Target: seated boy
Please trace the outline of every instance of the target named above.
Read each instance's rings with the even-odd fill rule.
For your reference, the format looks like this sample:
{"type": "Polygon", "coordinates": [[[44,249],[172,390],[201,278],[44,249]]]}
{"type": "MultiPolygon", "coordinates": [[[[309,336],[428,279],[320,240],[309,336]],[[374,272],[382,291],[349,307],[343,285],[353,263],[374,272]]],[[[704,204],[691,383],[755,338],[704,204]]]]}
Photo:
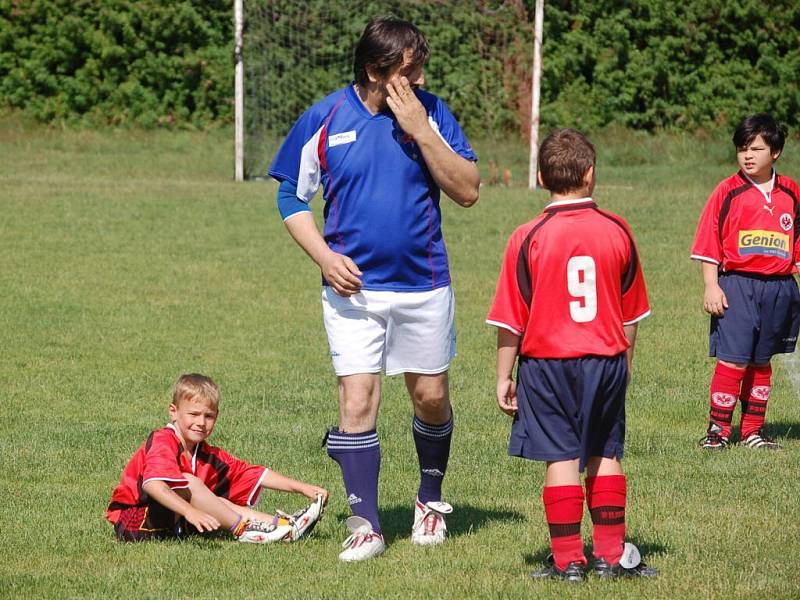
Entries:
{"type": "Polygon", "coordinates": [[[249,464],[206,442],[218,420],[219,387],[209,378],[199,374],[184,374],[175,382],[169,412],[171,422],[166,427],[152,432],[125,467],[120,483],[114,490],[106,517],[114,526],[118,540],[137,541],[179,536],[193,530],[202,533],[225,527],[241,542],[263,543],[297,540],[309,533],[321,517],[328,495],[325,489],[286,477],[264,467],[249,464]],[[298,493],[314,500],[311,504],[290,516],[283,513],[273,516],[253,510],[262,488],[298,493]]]}
{"type": "Polygon", "coordinates": [[[638,322],[650,313],[640,261],[627,223],[617,215],[600,210],[591,197],[595,184],[595,151],[592,143],[576,130],[556,130],[543,141],[539,155],[539,183],[551,192],[551,200],[541,215],[516,229],[508,242],[488,323],[498,327],[496,397],[500,410],[514,417],[508,454],[546,462],[543,501],[550,534],[552,563],[531,575],[535,578],[555,578],[575,582],[584,580],[587,565],[580,530],[585,498],[593,524],[594,574],[604,578],[655,576],[655,570],[644,565],[634,545],[625,543],[626,480],[622,467],[625,426],[625,398],[638,322]],[[585,496],[579,473],[587,471],[585,496]],[[516,384],[511,375],[519,355],[516,384]]]}
{"type": "Polygon", "coordinates": [[[700,441],[701,449],[722,450],[729,448],[733,415],[738,399],[741,403],[740,440],[745,447],[781,451],[781,446],[762,431],[772,384],[771,357],[776,354],[794,352],[800,325],[800,296],[793,274],[800,259],[798,240],[800,187],[791,179],[776,173],[773,166],[783,149],[787,130],[770,116],[762,113],[747,117],[738,126],[733,137],[739,171],[721,182],[711,195],[701,215],[690,257],[701,262],[704,282],[704,308],[711,316],[709,355],[718,358],[710,385],[710,421],[707,433],[700,441]]]}

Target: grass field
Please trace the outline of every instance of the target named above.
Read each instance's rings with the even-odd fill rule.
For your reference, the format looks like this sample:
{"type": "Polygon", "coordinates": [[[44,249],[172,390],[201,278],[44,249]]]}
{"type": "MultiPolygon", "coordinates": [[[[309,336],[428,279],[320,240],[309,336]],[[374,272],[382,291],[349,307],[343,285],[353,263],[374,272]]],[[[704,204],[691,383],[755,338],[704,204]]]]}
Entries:
{"type": "MultiPolygon", "coordinates": [[[[389,598],[800,598],[799,549],[800,532],[800,411],[787,360],[776,360],[776,383],[767,420],[787,450],[778,455],[735,448],[724,454],[703,454],[695,447],[705,428],[711,360],[706,357],[708,322],[702,311],[700,271],[687,257],[698,213],[715,183],[735,170],[726,139],[650,137],[612,130],[596,137],[600,149],[598,203],[628,219],[638,239],[654,314],[640,326],[633,383],[629,393],[626,468],[629,478],[628,535],[663,574],[657,581],[602,582],[591,579],[579,588],[531,581],[526,575],[547,555],[548,539],[540,499],[543,467],[506,456],[509,423],[494,401],[494,329],[484,324],[505,242],[513,227],[538,213],[547,195],[522,188],[525,154],[506,153],[514,178],[510,187],[483,187],[480,203],[468,211],[446,202],[445,227],[457,299],[458,354],[451,377],[457,424],[444,494],[455,507],[447,545],[433,549],[414,548],[408,539],[417,477],[409,405],[401,379],[386,380],[379,432],[383,451],[381,505],[388,548],[384,558],[347,566],[336,560],[347,510],[339,470],[319,446],[325,427],[336,422],[335,388],[319,306],[318,272],[285,233],[274,206],[274,183],[233,184],[229,132],[64,131],[30,126],[8,116],[0,121],[0,314],[2,337],[0,356],[0,595],[4,597],[389,598]],[[179,373],[206,372],[222,386],[221,418],[212,440],[243,457],[326,487],[333,493],[326,516],[311,539],[300,544],[257,547],[218,538],[132,545],[117,544],[102,514],[124,463],[151,430],[166,423],[169,387],[179,373]]],[[[779,164],[782,172],[800,177],[800,146],[794,138],[779,164]]],[[[269,492],[262,497],[262,508],[295,510],[303,500],[269,492]]]]}

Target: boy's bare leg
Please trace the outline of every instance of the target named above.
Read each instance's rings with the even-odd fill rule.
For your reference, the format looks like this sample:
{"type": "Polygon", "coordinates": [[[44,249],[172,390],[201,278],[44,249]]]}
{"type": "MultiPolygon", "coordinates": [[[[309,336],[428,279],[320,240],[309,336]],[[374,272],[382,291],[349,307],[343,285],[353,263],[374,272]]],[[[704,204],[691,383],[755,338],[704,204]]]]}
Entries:
{"type": "Polygon", "coordinates": [[[586,469],[587,477],[605,476],[620,475],[624,475],[621,462],[615,457],[610,458],[604,457],[590,457],[587,462],[586,469]]]}
{"type": "Polygon", "coordinates": [[[263,522],[270,523],[274,516],[272,515],[258,511],[250,507],[237,505],[225,498],[217,497],[234,512],[248,520],[257,520],[263,522]]]}
{"type": "Polygon", "coordinates": [[[184,477],[189,481],[189,491],[191,495],[189,501],[191,505],[211,515],[219,521],[221,525],[227,529],[231,529],[240,521],[240,515],[236,511],[232,510],[228,504],[206,487],[202,480],[191,474],[187,473],[183,473],[184,477]]]}
{"type": "Polygon", "coordinates": [[[545,481],[545,486],[556,486],[577,485],[581,485],[579,470],[579,459],[570,460],[547,462],[545,481]]]}

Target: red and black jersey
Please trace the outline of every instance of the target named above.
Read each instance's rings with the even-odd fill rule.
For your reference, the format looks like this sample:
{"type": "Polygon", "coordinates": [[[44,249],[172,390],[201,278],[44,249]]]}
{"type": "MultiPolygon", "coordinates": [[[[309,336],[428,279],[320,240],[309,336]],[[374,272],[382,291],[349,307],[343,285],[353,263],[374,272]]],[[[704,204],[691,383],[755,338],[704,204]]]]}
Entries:
{"type": "Polygon", "coordinates": [[[798,240],[800,229],[800,187],[790,178],[774,173],[772,191],[768,193],[761,190],[749,177],[740,171],[719,184],[709,198],[700,218],[691,252],[691,258],[720,265],[723,271],[737,271],[770,275],[788,275],[794,272],[796,264],[800,262],[800,246],[798,240]]]}
{"type": "Polygon", "coordinates": [[[534,358],[572,358],[592,355],[613,357],[630,347],[622,327],[645,318],[650,312],[642,270],[632,233],[623,218],[598,209],[592,198],[552,202],[539,217],[515,230],[507,245],[493,303],[487,318],[488,323],[505,328],[522,337],[519,354],[534,358]]]}
{"type": "Polygon", "coordinates": [[[197,445],[191,458],[187,458],[182,444],[172,424],[152,432],[130,460],[123,471],[120,483],[114,490],[107,512],[107,519],[113,523],[117,521],[122,510],[129,508],[147,505],[148,497],[142,486],[149,480],[163,480],[173,489],[187,488],[188,482],[182,473],[191,473],[200,479],[216,495],[226,498],[235,504],[252,506],[257,502],[261,487],[260,482],[267,469],[262,466],[255,466],[233,456],[220,448],[202,442],[197,445]]]}

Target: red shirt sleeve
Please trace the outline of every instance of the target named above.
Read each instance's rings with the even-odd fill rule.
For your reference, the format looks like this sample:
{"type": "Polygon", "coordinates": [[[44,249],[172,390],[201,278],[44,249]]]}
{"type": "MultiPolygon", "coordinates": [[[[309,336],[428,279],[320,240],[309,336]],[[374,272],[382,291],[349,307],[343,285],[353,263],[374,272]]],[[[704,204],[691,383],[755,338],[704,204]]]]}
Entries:
{"type": "MultiPolygon", "coordinates": [[[[508,242],[505,251],[494,298],[486,320],[487,323],[510,330],[521,337],[525,330],[529,316],[529,307],[521,293],[517,273],[517,265],[519,260],[521,245],[525,235],[523,229],[518,229],[513,233],[508,242]]],[[[531,228],[526,226],[525,231],[531,228]]]]}
{"type": "Polygon", "coordinates": [[[725,195],[725,186],[722,182],[711,194],[700,217],[691,251],[691,258],[697,260],[719,264],[723,262],[723,251],[719,237],[719,216],[721,205],[725,195]]]}
{"type": "Polygon", "coordinates": [[[625,226],[630,236],[630,263],[633,276],[627,288],[622,290],[622,307],[623,325],[629,325],[635,323],[646,317],[650,314],[650,310],[641,262],[635,242],[626,222],[625,226]]]}
{"type": "Polygon", "coordinates": [[[174,432],[166,428],[154,433],[151,445],[145,447],[144,465],[142,472],[142,478],[143,484],[149,480],[163,480],[173,489],[188,487],[188,482],[183,476],[180,464],[180,457],[181,445],[174,432]]]}
{"type": "MultiPolygon", "coordinates": [[[[793,263],[796,265],[800,264],[800,235],[797,235],[798,223],[796,222],[794,224],[795,237],[794,242],[793,263]]],[[[786,178],[785,184],[789,187],[797,200],[800,201],[800,187],[793,179],[786,178]]],[[[800,215],[794,214],[795,222],[800,215]]]]}

